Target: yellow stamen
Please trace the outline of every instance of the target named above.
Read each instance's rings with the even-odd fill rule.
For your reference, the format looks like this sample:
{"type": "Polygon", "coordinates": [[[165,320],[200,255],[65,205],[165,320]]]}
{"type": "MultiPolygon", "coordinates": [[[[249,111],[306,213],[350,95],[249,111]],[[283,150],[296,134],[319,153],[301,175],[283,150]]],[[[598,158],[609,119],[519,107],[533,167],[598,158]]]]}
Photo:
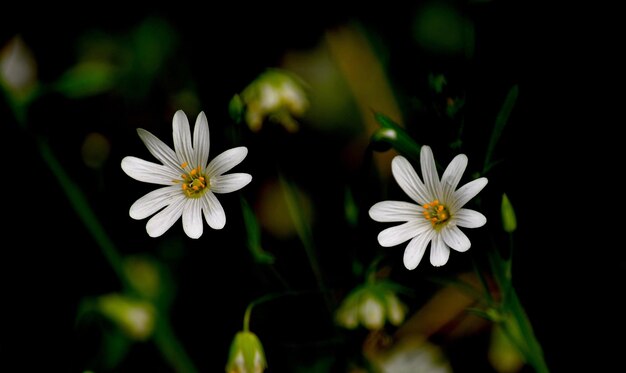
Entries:
{"type": "Polygon", "coordinates": [[[181,168],[183,168],[183,169],[187,167],[189,165],[187,164],[189,163],[185,162],[181,164],[181,168]]]}
{"type": "Polygon", "coordinates": [[[450,214],[447,207],[436,199],[431,202],[427,203],[423,205],[424,211],[422,211],[423,217],[427,220],[432,224],[433,228],[438,229],[442,227],[450,218],[450,214]]]}
{"type": "MultiPolygon", "coordinates": [[[[204,194],[204,193],[210,185],[209,180],[202,172],[202,167],[198,165],[198,167],[191,169],[188,173],[180,175],[182,180],[174,181],[177,182],[182,182],[182,189],[185,195],[190,198],[198,198],[204,194]]],[[[188,166],[187,161],[181,165],[183,168],[188,166]]]]}

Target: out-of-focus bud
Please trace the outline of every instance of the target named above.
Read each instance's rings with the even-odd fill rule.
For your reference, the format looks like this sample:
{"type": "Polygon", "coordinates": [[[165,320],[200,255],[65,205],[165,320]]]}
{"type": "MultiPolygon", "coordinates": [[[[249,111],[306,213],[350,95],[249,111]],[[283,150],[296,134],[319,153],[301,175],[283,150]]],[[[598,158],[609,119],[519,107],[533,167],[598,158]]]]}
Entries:
{"type": "Polygon", "coordinates": [[[257,336],[253,333],[248,331],[242,331],[237,333],[231,345],[226,370],[227,373],[261,373],[267,368],[267,364],[263,348],[261,343],[257,336]]]}
{"type": "Polygon", "coordinates": [[[244,120],[252,131],[259,131],[262,127],[263,122],[267,119],[281,124],[290,132],[298,131],[298,124],[294,117],[301,117],[309,107],[309,102],[304,89],[305,83],[294,74],[283,70],[272,69],[263,73],[241,92],[233,97],[229,105],[229,111],[232,118],[238,122],[244,120]]]}
{"type": "Polygon", "coordinates": [[[129,256],[124,259],[123,266],[124,271],[132,287],[142,296],[149,299],[156,299],[160,293],[161,287],[161,280],[158,266],[156,262],[148,257],[140,256],[129,256]]]}
{"type": "Polygon", "coordinates": [[[344,300],[338,309],[335,316],[336,322],[340,325],[348,329],[354,329],[361,325],[370,330],[377,330],[382,329],[387,321],[396,326],[400,325],[404,321],[407,311],[407,307],[400,301],[395,292],[397,285],[389,281],[379,281],[375,282],[369,282],[354,289],[344,300]]]}
{"type": "Polygon", "coordinates": [[[110,141],[103,135],[93,131],[86,136],[81,148],[81,153],[84,163],[89,167],[95,169],[101,168],[107,159],[110,153],[110,141]]]}
{"type": "Polygon", "coordinates": [[[496,371],[500,373],[513,373],[521,371],[524,364],[522,357],[498,324],[494,324],[488,351],[488,357],[489,361],[496,371]]]}
{"type": "Polygon", "coordinates": [[[37,65],[33,55],[20,36],[14,36],[0,51],[0,84],[15,98],[20,100],[26,98],[33,90],[37,84],[37,65]]]}
{"type": "Polygon", "coordinates": [[[117,325],[130,338],[134,340],[146,340],[152,335],[155,325],[156,311],[153,305],[149,302],[133,299],[123,295],[117,294],[109,294],[98,297],[97,306],[99,311],[117,325]]]}
{"type": "Polygon", "coordinates": [[[502,198],[501,209],[501,213],[503,228],[506,232],[511,233],[515,231],[517,226],[516,217],[515,212],[511,203],[506,194],[503,194],[502,198]]]}

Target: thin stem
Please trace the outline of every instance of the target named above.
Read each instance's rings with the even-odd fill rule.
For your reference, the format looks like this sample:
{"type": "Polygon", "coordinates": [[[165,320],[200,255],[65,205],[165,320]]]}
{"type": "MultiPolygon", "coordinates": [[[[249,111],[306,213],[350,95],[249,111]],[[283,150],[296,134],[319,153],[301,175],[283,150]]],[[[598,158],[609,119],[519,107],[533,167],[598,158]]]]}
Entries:
{"type": "MultiPolygon", "coordinates": [[[[122,258],[80,189],[71,179],[65,171],[47,143],[43,139],[37,138],[37,144],[43,159],[57,180],[74,210],[81,219],[85,226],[100,248],[102,253],[113,269],[125,290],[131,289],[130,283],[123,269],[122,258]]],[[[154,340],[161,352],[177,371],[192,372],[197,371],[180,343],[172,331],[166,314],[162,313],[157,319],[157,325],[154,336],[154,340]]]]}
{"type": "Polygon", "coordinates": [[[302,213],[303,209],[298,198],[298,194],[293,185],[281,176],[280,181],[285,193],[288,210],[293,220],[298,234],[303,245],[309,262],[316,280],[318,287],[324,298],[328,311],[332,313],[333,306],[325,285],[317,257],[310,228],[305,218],[302,213]]]}
{"type": "Polygon", "coordinates": [[[157,319],[157,323],[154,338],[154,342],[170,365],[174,368],[176,372],[186,372],[193,373],[198,371],[175,335],[168,320],[169,318],[162,315],[157,319]]]}
{"type": "Polygon", "coordinates": [[[42,139],[38,137],[37,142],[42,158],[54,175],[74,210],[81,219],[85,226],[100,248],[103,255],[107,260],[126,289],[130,288],[129,282],[124,273],[122,263],[122,259],[117,250],[114,244],[105,231],[81,190],[71,179],[65,171],[55,156],[47,143],[42,139]]]}
{"type": "Polygon", "coordinates": [[[290,291],[285,292],[277,294],[268,294],[257,299],[249,303],[244,314],[243,327],[243,332],[249,332],[249,327],[252,309],[259,304],[285,296],[299,295],[303,292],[290,291]]]}

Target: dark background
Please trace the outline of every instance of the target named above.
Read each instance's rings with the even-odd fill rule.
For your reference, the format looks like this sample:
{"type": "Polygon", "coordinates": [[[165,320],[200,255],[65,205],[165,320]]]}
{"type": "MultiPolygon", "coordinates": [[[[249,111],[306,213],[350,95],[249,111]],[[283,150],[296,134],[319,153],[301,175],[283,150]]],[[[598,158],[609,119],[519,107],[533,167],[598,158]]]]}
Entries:
{"type": "MultiPolygon", "coordinates": [[[[507,161],[487,187],[503,187],[515,203],[519,224],[514,269],[515,285],[553,372],[566,371],[571,367],[613,365],[614,350],[622,349],[623,308],[617,306],[625,263],[622,246],[602,243],[602,236],[619,234],[620,227],[611,220],[620,214],[611,202],[619,192],[615,172],[605,174],[591,162],[599,152],[608,155],[613,148],[595,140],[597,135],[606,133],[606,108],[617,105],[613,96],[594,84],[611,78],[611,64],[600,63],[612,31],[594,27],[597,14],[564,8],[550,10],[539,4],[494,1],[458,5],[475,25],[475,52],[471,60],[430,56],[412,45],[406,34],[412,7],[381,6],[340,9],[309,3],[293,9],[269,6],[207,5],[208,9],[98,10],[48,13],[23,10],[13,14],[1,28],[0,45],[18,32],[36,55],[40,81],[52,81],[75,62],[75,41],[88,30],[122,34],[149,16],[164,18],[179,34],[172,66],[184,66],[195,83],[202,109],[208,114],[212,138],[229,136],[227,101],[266,68],[277,65],[284,50],[311,48],[324,30],[356,18],[388,47],[388,74],[395,89],[405,96],[424,96],[426,74],[437,68],[456,80],[450,89],[465,93],[467,126],[466,151],[479,165],[494,117],[511,85],[519,84],[520,95],[498,152],[507,161]],[[595,183],[603,184],[604,192],[594,192],[595,183]],[[610,343],[607,333],[619,341],[610,343]]],[[[83,370],[99,348],[94,330],[75,327],[76,307],[82,298],[116,291],[120,285],[38,154],[32,136],[43,134],[76,183],[84,190],[99,217],[124,254],[147,252],[161,254],[184,241],[184,253],[168,259],[177,282],[177,297],[172,310],[173,325],[200,371],[223,370],[228,346],[249,301],[278,286],[276,279],[256,271],[242,244],[229,248],[241,232],[242,222],[236,211],[240,202],[235,194],[220,197],[228,216],[227,229],[217,232],[206,227],[202,241],[185,240],[179,222],[158,241],[146,236],[143,222],[128,218],[128,206],[151,188],[126,177],[118,163],[126,154],[151,159],[134,132],[135,127],[147,128],[169,144],[172,110],[167,103],[168,90],[176,86],[175,77],[160,76],[143,99],[131,100],[110,93],[75,101],[56,95],[46,96],[31,108],[27,132],[11,122],[8,107],[0,104],[4,192],[3,257],[0,261],[3,294],[0,358],[7,367],[17,364],[27,371],[44,368],[71,372],[83,370]],[[96,130],[108,135],[113,145],[111,155],[100,175],[84,167],[78,154],[84,134],[96,130]]],[[[290,138],[276,130],[256,138],[241,132],[251,153],[238,169],[260,177],[275,171],[269,160],[316,188],[329,188],[315,197],[322,212],[333,217],[341,203],[342,186],[329,187],[316,176],[358,184],[362,175],[345,175],[340,168],[319,166],[333,163],[341,144],[330,141],[326,153],[317,145],[325,139],[313,131],[290,138]],[[299,164],[261,146],[266,140],[297,156],[299,164]]],[[[258,313],[268,322],[256,329],[266,345],[271,371],[280,371],[282,353],[292,351],[294,359],[311,357],[290,346],[325,349],[312,343],[331,333],[322,322],[312,319],[319,299],[306,299],[258,313]],[[271,341],[291,341],[272,352],[271,341]]],[[[322,223],[319,246],[328,248],[320,260],[330,269],[349,259],[343,254],[335,265],[330,255],[342,246],[373,241],[380,227],[368,221],[365,236],[333,239],[345,227],[322,223]]],[[[119,370],[170,371],[154,346],[141,343],[119,370]]],[[[303,251],[282,251],[281,270],[295,278],[294,286],[313,287],[303,251]]],[[[455,371],[473,371],[473,367],[486,368],[478,356],[471,367],[455,365],[455,371]]],[[[211,157],[236,144],[212,144],[211,157]]],[[[253,183],[240,193],[252,200],[258,188],[253,183]]],[[[421,134],[437,145],[437,130],[421,134]]],[[[408,121],[422,118],[405,106],[408,121]]],[[[337,276],[334,285],[344,285],[350,280],[337,276]]],[[[419,268],[431,274],[432,269],[422,263],[419,268]]],[[[435,153],[447,161],[454,155],[435,153]]],[[[418,279],[413,272],[400,278],[418,279]]]]}

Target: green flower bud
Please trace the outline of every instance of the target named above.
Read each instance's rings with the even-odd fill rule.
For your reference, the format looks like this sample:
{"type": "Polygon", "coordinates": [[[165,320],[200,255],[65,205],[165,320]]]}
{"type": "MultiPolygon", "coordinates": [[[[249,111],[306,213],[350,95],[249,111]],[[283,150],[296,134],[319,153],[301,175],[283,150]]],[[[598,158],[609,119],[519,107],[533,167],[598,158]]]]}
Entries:
{"type": "Polygon", "coordinates": [[[407,309],[405,305],[399,300],[394,291],[395,285],[388,281],[381,281],[377,282],[369,282],[354,289],[345,299],[340,306],[335,315],[335,320],[339,325],[348,329],[354,329],[361,325],[370,330],[377,330],[382,329],[387,321],[396,326],[400,325],[405,319],[407,309]]]}
{"type": "Polygon", "coordinates": [[[503,193],[501,207],[501,212],[503,228],[506,232],[511,233],[515,231],[517,225],[515,212],[511,203],[506,194],[503,193]]]}
{"type": "Polygon", "coordinates": [[[261,343],[257,336],[253,333],[248,331],[242,331],[237,333],[231,345],[228,361],[226,367],[226,373],[262,373],[267,367],[264,351],[261,343]]]}
{"type": "Polygon", "coordinates": [[[155,326],[156,312],[154,306],[150,303],[145,301],[137,300],[118,294],[109,294],[98,297],[97,306],[99,311],[113,322],[118,325],[123,332],[130,338],[134,340],[146,340],[152,335],[155,326]]]}

